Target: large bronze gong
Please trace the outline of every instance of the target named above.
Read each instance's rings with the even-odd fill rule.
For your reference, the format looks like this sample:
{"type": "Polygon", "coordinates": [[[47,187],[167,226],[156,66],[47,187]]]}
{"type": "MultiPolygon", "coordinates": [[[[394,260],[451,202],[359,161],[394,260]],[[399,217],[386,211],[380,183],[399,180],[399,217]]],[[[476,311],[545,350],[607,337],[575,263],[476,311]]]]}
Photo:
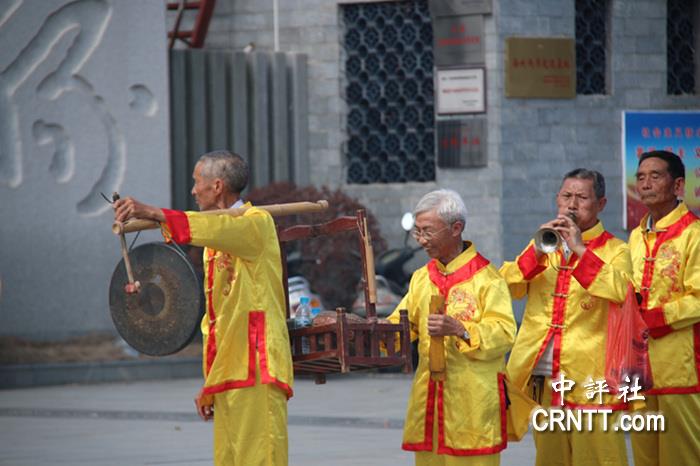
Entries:
{"type": "Polygon", "coordinates": [[[117,331],[128,344],[141,353],[154,356],[163,356],[177,352],[190,343],[196,332],[201,318],[203,296],[201,282],[188,258],[174,246],[159,241],[136,246],[129,254],[134,277],[141,283],[140,292],[133,294],[127,294],[124,289],[128,281],[123,258],[113,272],[109,292],[110,311],[117,331]]]}

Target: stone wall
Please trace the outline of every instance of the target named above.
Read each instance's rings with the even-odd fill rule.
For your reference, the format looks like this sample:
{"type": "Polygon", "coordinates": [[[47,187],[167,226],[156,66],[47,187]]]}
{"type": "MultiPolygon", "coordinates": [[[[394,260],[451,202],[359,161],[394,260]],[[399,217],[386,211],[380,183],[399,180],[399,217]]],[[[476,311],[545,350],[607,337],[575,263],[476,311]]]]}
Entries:
{"type": "MultiPolygon", "coordinates": [[[[170,157],[168,133],[168,82],[164,8],[161,0],[60,0],[34,1],[12,0],[3,2],[0,14],[0,161],[0,334],[41,338],[58,338],[95,331],[115,331],[109,315],[108,289],[112,271],[121,257],[118,239],[111,232],[112,210],[100,193],[110,196],[114,190],[162,205],[170,205],[170,157]]],[[[142,235],[142,241],[154,235],[142,235]]]]}
{"type": "MultiPolygon", "coordinates": [[[[666,91],[666,1],[612,1],[608,29],[611,47],[608,51],[608,95],[578,95],[574,100],[505,99],[502,80],[490,105],[499,107],[501,132],[500,153],[503,170],[503,257],[513,257],[521,250],[538,226],[554,216],[555,210],[554,196],[566,171],[579,167],[599,170],[606,177],[608,204],[602,216],[605,227],[624,238],[628,235],[622,231],[623,213],[622,194],[621,127],[623,110],[669,109],[697,109],[700,105],[700,96],[667,96],[666,91]]],[[[504,62],[504,44],[507,37],[546,36],[575,37],[575,13],[573,1],[543,1],[533,2],[525,0],[501,0],[496,3],[499,65],[504,62]]]]}
{"type": "MultiPolygon", "coordinates": [[[[645,1],[613,0],[608,25],[611,48],[608,52],[608,95],[576,96],[569,100],[507,99],[504,95],[505,38],[510,37],[575,37],[575,2],[554,0],[493,0],[493,14],[485,17],[485,58],[487,71],[488,167],[480,169],[438,169],[435,182],[381,185],[346,185],[342,150],[345,108],[341,95],[341,63],[339,9],[343,3],[318,0],[279,1],[280,47],[286,51],[302,51],[309,55],[311,179],[317,184],[339,185],[368,204],[382,220],[382,229],[392,244],[402,239],[397,220],[401,212],[410,209],[422,194],[438,187],[450,187],[462,193],[471,214],[468,236],[496,263],[517,254],[540,224],[552,217],[555,211],[554,197],[564,172],[581,166],[599,170],[606,176],[609,202],[603,217],[606,226],[618,235],[627,236],[622,230],[621,111],[626,110],[699,108],[700,100],[698,96],[666,96],[666,2],[662,0],[645,1]]],[[[270,49],[274,46],[272,2],[261,4],[252,0],[220,0],[206,46],[242,48],[251,42],[258,48],[270,49]]]]}
{"type": "MultiPolygon", "coordinates": [[[[107,289],[112,270],[119,259],[118,242],[109,230],[111,211],[99,194],[116,190],[163,205],[170,205],[170,163],[168,141],[168,96],[165,11],[160,0],[48,0],[43,2],[5,0],[0,9],[0,96],[0,241],[0,334],[59,337],[96,330],[114,331],[108,314],[107,289]]],[[[493,0],[493,14],[484,17],[484,39],[488,109],[488,167],[472,169],[437,169],[434,183],[347,185],[344,158],[346,106],[342,98],[341,2],[324,0],[279,0],[280,50],[308,54],[310,180],[315,184],[340,187],[369,206],[381,221],[382,231],[392,247],[404,241],[398,220],[403,212],[411,209],[424,193],[442,186],[460,191],[470,212],[467,235],[495,264],[512,257],[524,246],[538,225],[554,216],[554,195],[565,171],[581,166],[599,170],[607,176],[609,202],[602,218],[610,230],[622,236],[621,117],[622,110],[671,109],[698,109],[700,97],[666,95],[666,0],[614,0],[608,25],[611,47],[608,51],[608,94],[562,100],[504,98],[504,51],[507,37],[575,37],[575,1],[543,0],[493,0]]],[[[248,0],[218,0],[206,45],[211,48],[273,50],[273,3],[248,0]]]]}
{"type": "MultiPolygon", "coordinates": [[[[308,54],[309,94],[309,154],[311,170],[310,178],[315,185],[338,186],[370,207],[381,221],[382,232],[390,246],[400,246],[404,233],[400,226],[400,218],[403,212],[411,210],[423,194],[438,188],[451,188],[461,193],[470,213],[467,236],[474,241],[487,257],[497,263],[501,261],[501,169],[498,154],[498,112],[489,108],[488,167],[476,169],[455,169],[437,170],[435,182],[358,185],[346,183],[342,145],[345,140],[345,122],[346,106],[342,98],[340,28],[340,5],[351,2],[331,2],[323,0],[285,0],[279,2],[279,42],[281,51],[294,51],[308,54]]],[[[206,46],[239,49],[253,43],[256,49],[273,50],[274,43],[272,2],[261,3],[253,0],[219,0],[217,4],[206,46]]],[[[486,60],[489,71],[497,65],[497,39],[494,16],[485,16],[486,60]]],[[[497,88],[489,73],[487,100],[493,98],[497,88]]],[[[423,257],[416,259],[416,265],[425,261],[423,257]]]]}

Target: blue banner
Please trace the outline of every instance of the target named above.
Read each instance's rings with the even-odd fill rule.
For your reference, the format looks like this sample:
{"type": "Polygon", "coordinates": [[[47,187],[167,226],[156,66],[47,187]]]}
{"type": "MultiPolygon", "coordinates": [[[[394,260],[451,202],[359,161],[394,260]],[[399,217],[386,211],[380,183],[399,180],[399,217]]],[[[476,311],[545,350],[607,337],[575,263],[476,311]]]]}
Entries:
{"type": "Polygon", "coordinates": [[[638,226],[647,209],[641,202],[636,191],[636,176],[638,158],[642,153],[653,150],[668,150],[682,157],[686,170],[685,202],[696,214],[700,213],[700,112],[694,111],[624,111],[623,116],[623,169],[625,186],[624,193],[626,212],[624,221],[627,229],[631,230],[638,226]]]}

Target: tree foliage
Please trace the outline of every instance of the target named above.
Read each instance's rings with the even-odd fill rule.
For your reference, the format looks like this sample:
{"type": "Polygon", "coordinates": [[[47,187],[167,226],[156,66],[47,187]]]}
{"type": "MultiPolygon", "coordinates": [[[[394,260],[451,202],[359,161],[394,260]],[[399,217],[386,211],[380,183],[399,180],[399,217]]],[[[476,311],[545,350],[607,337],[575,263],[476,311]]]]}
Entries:
{"type": "MultiPolygon", "coordinates": [[[[344,232],[336,235],[319,237],[287,244],[287,256],[295,251],[301,254],[302,262],[294,272],[299,273],[309,281],[314,292],[320,295],[326,310],[341,306],[350,309],[355,298],[357,286],[362,275],[359,235],[352,232],[344,232]]],[[[260,188],[252,189],[245,198],[255,205],[260,205],[307,201],[327,200],[330,206],[325,212],[276,218],[277,226],[283,229],[294,225],[323,223],[343,215],[355,215],[358,209],[365,209],[375,256],[386,249],[386,243],[381,235],[377,221],[371,212],[357,200],[347,195],[339,189],[332,190],[325,186],[318,188],[312,186],[300,187],[288,182],[277,182],[260,188]]]]}

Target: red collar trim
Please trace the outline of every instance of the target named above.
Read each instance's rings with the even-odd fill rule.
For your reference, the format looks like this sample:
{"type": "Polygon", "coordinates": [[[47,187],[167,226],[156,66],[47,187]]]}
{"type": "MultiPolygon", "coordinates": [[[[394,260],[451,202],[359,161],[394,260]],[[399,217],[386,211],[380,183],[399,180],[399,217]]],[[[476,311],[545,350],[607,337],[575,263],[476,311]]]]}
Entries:
{"type": "Polygon", "coordinates": [[[427,265],[430,281],[437,286],[442,296],[447,297],[451,288],[458,284],[469,280],[478,272],[489,264],[489,261],[477,253],[471,260],[454,272],[450,274],[443,274],[438,268],[436,259],[431,260],[427,265]]]}
{"type": "Polygon", "coordinates": [[[691,224],[699,218],[692,212],[690,211],[685,214],[676,222],[663,230],[659,231],[654,249],[655,250],[654,255],[658,248],[657,244],[659,245],[664,242],[672,239],[678,236],[691,224]]]}
{"type": "Polygon", "coordinates": [[[614,235],[607,231],[604,232],[590,241],[586,243],[587,248],[591,250],[597,249],[603,246],[610,240],[614,238],[614,235]]]}

